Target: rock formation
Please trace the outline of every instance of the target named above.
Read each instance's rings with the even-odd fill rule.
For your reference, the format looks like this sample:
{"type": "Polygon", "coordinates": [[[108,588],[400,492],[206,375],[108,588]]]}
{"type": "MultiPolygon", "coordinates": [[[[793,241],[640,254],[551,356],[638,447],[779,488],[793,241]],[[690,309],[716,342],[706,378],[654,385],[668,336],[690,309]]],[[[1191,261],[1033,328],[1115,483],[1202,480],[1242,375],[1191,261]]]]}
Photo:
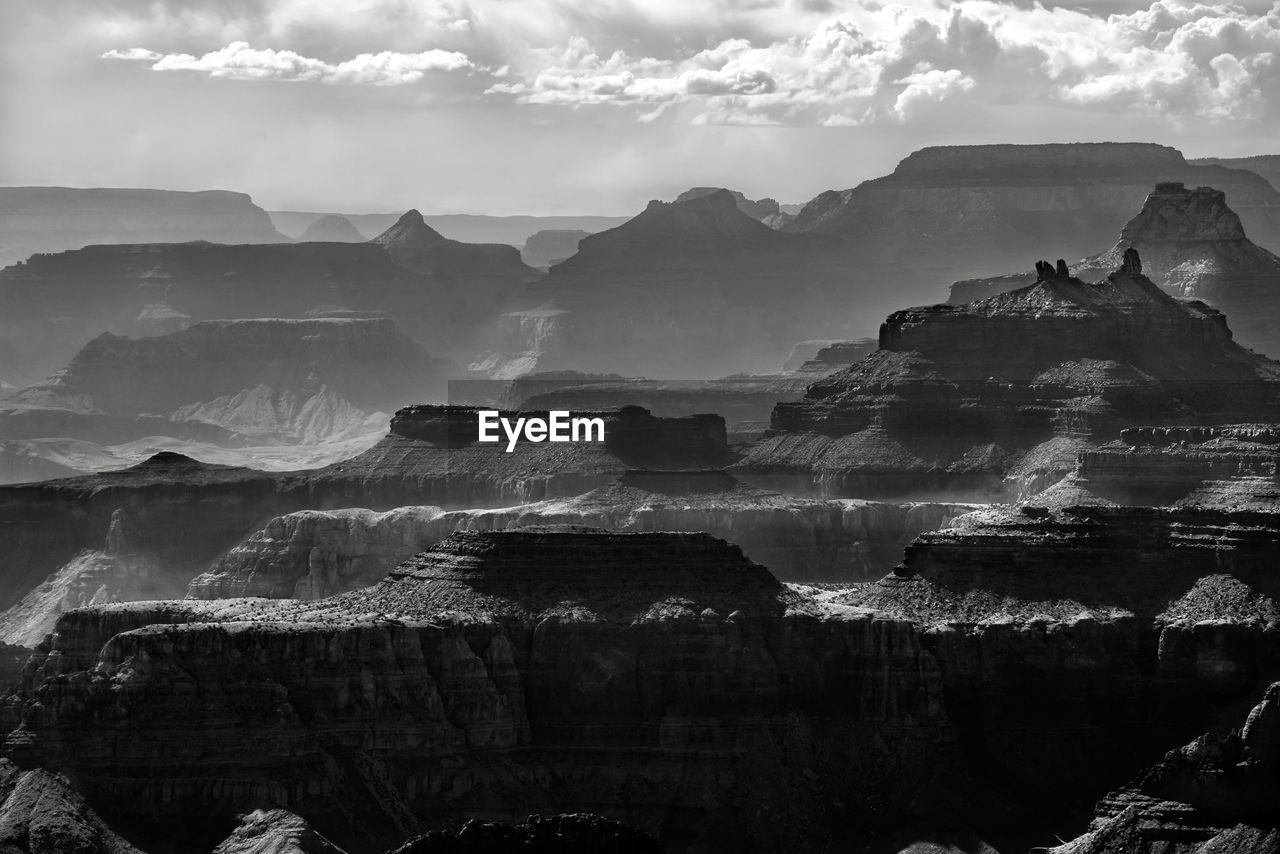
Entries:
{"type": "Polygon", "coordinates": [[[0,189],[0,266],[13,263],[36,253],[59,252],[96,244],[183,242],[198,240],[233,244],[286,242],[287,238],[275,230],[267,213],[252,202],[247,194],[222,191],[185,192],[147,189],[35,187],[4,187],[0,189]]]}
{"type": "Polygon", "coordinates": [[[1046,854],[1142,854],[1159,851],[1171,854],[1258,854],[1280,850],[1280,829],[1276,824],[1276,806],[1280,792],[1280,681],[1271,685],[1260,702],[1249,713],[1242,728],[1225,734],[1206,733],[1180,749],[1174,750],[1123,788],[1100,801],[1090,831],[1075,840],[1048,850],[1046,854]]]}
{"type": "Polygon", "coordinates": [[[285,810],[279,809],[257,809],[244,816],[232,834],[214,849],[212,854],[346,854],[342,850],[312,828],[306,820],[285,810]]]}
{"type": "Polygon", "coordinates": [[[16,854],[141,854],[105,824],[73,788],[65,776],[40,769],[22,771],[6,758],[0,760],[0,848],[16,854]]]}
{"type": "Polygon", "coordinates": [[[1280,251],[1280,194],[1267,181],[1249,171],[1186,161],[1174,148],[1146,143],[1076,143],[1066,144],[946,146],[920,149],[901,161],[893,173],[844,191],[829,191],[813,199],[786,228],[835,235],[864,247],[864,261],[872,270],[899,265],[944,276],[963,270],[969,275],[992,275],[1016,265],[1028,245],[1054,245],[1067,257],[1081,257],[1112,240],[1156,182],[1178,181],[1190,185],[1209,184],[1229,192],[1250,233],[1264,246],[1280,251]]]}
{"type": "Polygon", "coordinates": [[[521,264],[513,248],[499,251],[444,240],[430,255],[432,274],[411,271],[397,264],[380,244],[307,243],[267,245],[221,245],[205,243],[99,246],[51,255],[39,255],[0,271],[0,296],[7,308],[0,320],[0,360],[0,376],[30,384],[48,375],[101,333],[139,334],[141,313],[158,302],[194,321],[242,318],[304,318],[317,309],[381,313],[394,318],[403,331],[441,355],[465,359],[479,347],[479,336],[490,333],[504,297],[514,298],[537,272],[521,264]]]}
{"type": "Polygon", "coordinates": [[[814,491],[828,495],[976,500],[1032,494],[1071,470],[1077,451],[1111,440],[1125,427],[1154,420],[1170,424],[1207,425],[1272,418],[1280,389],[1280,365],[1235,345],[1222,315],[1201,303],[1175,301],[1143,275],[1121,269],[1095,285],[1064,275],[1060,266],[1039,263],[1040,281],[1015,291],[960,306],[943,305],[896,311],[882,326],[879,351],[850,368],[813,383],[802,401],[777,405],[769,434],[733,469],[749,480],[789,491],[814,491]]]}
{"type": "Polygon", "coordinates": [[[711,415],[664,420],[637,408],[598,414],[606,423],[606,442],[559,444],[521,442],[508,454],[504,443],[478,444],[476,408],[419,405],[401,410],[392,419],[391,432],[370,449],[349,459],[313,470],[278,473],[203,463],[177,453],[163,452],[127,469],[48,482],[0,487],[0,529],[16,533],[0,538],[0,565],[11,567],[0,579],[0,609],[8,609],[72,562],[82,550],[99,550],[116,512],[121,508],[136,556],[163,568],[169,582],[184,585],[217,557],[272,518],[295,511],[361,507],[379,511],[428,503],[448,509],[506,506],[577,495],[608,484],[627,471],[720,468],[736,457],[727,444],[723,420],[711,415]]]}
{"type": "Polygon", "coordinates": [[[775,370],[795,341],[807,337],[851,337],[860,292],[851,287],[848,261],[823,251],[823,239],[778,232],[743,213],[729,191],[717,191],[671,203],[655,201],[623,226],[583,238],[574,256],[552,268],[547,278],[531,289],[527,305],[500,319],[497,354],[482,363],[492,376],[513,376],[510,365],[519,365],[522,372],[568,369],[613,372],[664,379],[708,378],[743,371],[759,373],[775,370]]]}
{"type": "Polygon", "coordinates": [[[1280,190],[1280,155],[1271,154],[1250,157],[1234,158],[1198,158],[1188,161],[1195,165],[1214,165],[1253,172],[1266,180],[1274,187],[1280,190]]]}
{"type": "MultiPolygon", "coordinates": [[[[369,586],[382,578],[390,567],[439,542],[456,530],[502,530],[533,525],[568,524],[623,531],[705,531],[741,547],[748,558],[767,566],[783,581],[860,581],[878,578],[901,559],[902,549],[920,532],[940,528],[973,505],[925,504],[889,504],[848,499],[825,501],[784,496],[741,484],[729,475],[714,471],[672,472],[634,471],[583,495],[497,509],[444,511],[437,507],[403,507],[381,513],[361,509],[307,510],[277,517],[241,541],[191,582],[187,594],[196,598],[262,597],[316,599],[369,586]]],[[[0,615],[0,628],[7,628],[4,615],[0,615]]]]}
{"type": "Polygon", "coordinates": [[[582,239],[589,236],[590,232],[579,230],[542,230],[530,236],[521,249],[522,260],[529,266],[544,269],[564,261],[575,254],[582,239]]]}
{"type": "Polygon", "coordinates": [[[135,339],[103,334],[86,345],[61,372],[0,402],[0,436],[11,439],[60,436],[113,444],[155,435],[260,443],[315,443],[379,431],[388,413],[410,402],[443,398],[447,366],[399,331],[390,320],[314,320],[204,321],[172,335],[135,339]]]}
{"type": "Polygon", "coordinates": [[[419,836],[389,854],[594,854],[608,852],[619,854],[661,854],[665,850],[649,835],[597,815],[587,814],[572,814],[547,817],[531,816],[524,822],[515,826],[471,820],[456,834],[438,831],[419,836]]]}
{"type": "Polygon", "coordinates": [[[300,242],[333,242],[354,243],[363,242],[367,240],[346,217],[330,214],[321,217],[310,224],[296,239],[300,242]]]}
{"type": "MultiPolygon", "coordinates": [[[[538,274],[522,262],[518,250],[506,244],[482,244],[464,243],[446,238],[426,224],[420,212],[412,209],[370,242],[382,247],[395,262],[408,269],[433,276],[453,279],[466,278],[473,288],[493,288],[515,281],[534,281],[538,274]]],[[[484,298],[497,300],[496,305],[509,296],[499,288],[493,292],[468,295],[473,300],[484,298]]]]}
{"type": "MultiPolygon", "coordinates": [[[[618,226],[626,221],[627,217],[582,215],[540,216],[500,216],[469,214],[424,215],[424,221],[433,229],[448,239],[469,243],[486,244],[504,244],[520,247],[534,234],[543,230],[597,232],[618,226]]],[[[306,228],[326,214],[311,212],[284,211],[269,211],[272,221],[281,232],[290,235],[300,235],[306,228]]],[[[402,212],[373,214],[339,213],[363,234],[380,234],[392,226],[402,216],[402,212]]]]}
{"type": "Polygon", "coordinates": [[[776,229],[781,227],[791,220],[791,216],[783,212],[778,202],[771,198],[756,200],[747,199],[742,192],[713,187],[695,187],[680,194],[674,201],[678,203],[700,198],[719,192],[729,192],[733,197],[739,210],[748,216],[776,229]]]}
{"type": "Polygon", "coordinates": [[[318,832],[349,851],[378,851],[430,826],[459,825],[467,818],[516,822],[526,814],[590,810],[685,846],[804,850],[872,837],[911,812],[896,793],[937,789],[925,773],[948,729],[934,686],[939,678],[908,628],[851,608],[819,604],[788,590],[736,549],[704,534],[617,534],[578,529],[526,529],[499,533],[459,533],[394,571],[374,588],[311,603],[243,599],[98,606],[64,614],[49,647],[37,651],[21,701],[22,723],[6,738],[6,750],[27,762],[74,773],[106,815],[145,810],[150,834],[209,825],[211,820],[274,803],[306,819],[318,832]],[[115,725],[130,737],[101,740],[115,725]],[[893,761],[894,775],[867,775],[893,761]],[[877,734],[894,733],[892,749],[877,734]]]}
{"type": "MultiPolygon", "coordinates": [[[[1247,239],[1243,225],[1221,190],[1203,186],[1191,190],[1179,183],[1159,183],[1147,197],[1139,213],[1126,223],[1114,248],[1078,262],[1077,271],[1080,276],[1100,275],[1113,268],[1130,269],[1134,262],[1142,261],[1135,271],[1143,272],[1170,294],[1178,298],[1199,299],[1224,313],[1238,343],[1275,357],[1280,351],[1280,258],[1247,239]]],[[[959,304],[1014,289],[1030,282],[1032,276],[1015,274],[986,279],[969,280],[953,283],[949,302],[959,304]]]]}

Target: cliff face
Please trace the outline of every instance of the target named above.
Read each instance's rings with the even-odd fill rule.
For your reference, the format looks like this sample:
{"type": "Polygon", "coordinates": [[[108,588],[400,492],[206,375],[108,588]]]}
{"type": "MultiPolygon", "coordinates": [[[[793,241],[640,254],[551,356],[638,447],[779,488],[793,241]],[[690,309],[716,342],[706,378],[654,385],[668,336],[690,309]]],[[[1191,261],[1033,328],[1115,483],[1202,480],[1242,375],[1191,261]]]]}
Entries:
{"type": "Polygon", "coordinates": [[[782,211],[778,202],[771,198],[756,200],[749,199],[741,192],[712,187],[695,187],[680,194],[674,201],[678,203],[700,198],[719,192],[730,192],[739,210],[748,216],[773,228],[779,228],[790,220],[790,216],[782,211]]]}
{"type": "Polygon", "coordinates": [[[871,269],[899,264],[937,274],[941,281],[963,269],[969,275],[993,275],[1015,266],[1026,245],[1052,246],[1055,255],[1076,259],[1110,242],[1156,182],[1178,181],[1189,185],[1210,184],[1228,192],[1253,238],[1268,248],[1280,249],[1280,193],[1253,172],[1186,161],[1176,149],[1152,144],[1120,143],[1075,143],[1071,144],[926,147],[904,159],[891,175],[868,181],[851,190],[826,192],[809,203],[786,228],[834,235],[859,244],[871,269]]]}
{"type": "Polygon", "coordinates": [[[287,238],[275,230],[267,213],[252,202],[247,194],[223,191],[184,192],[160,190],[105,188],[81,189],[53,187],[0,187],[0,265],[10,264],[36,253],[58,252],[94,244],[183,242],[198,240],[229,244],[286,242],[287,238]]]}
{"type": "Polygon", "coordinates": [[[1124,427],[1154,420],[1172,424],[1205,425],[1272,418],[1280,388],[1280,366],[1235,345],[1221,315],[1203,304],[1174,301],[1129,264],[1097,284],[1087,284],[1045,263],[1037,284],[962,306],[943,305],[897,311],[882,326],[879,351],[850,368],[813,383],[802,401],[777,405],[770,432],[734,469],[755,482],[831,495],[880,497],[908,495],[979,499],[1032,493],[1069,472],[1079,451],[1112,439],[1124,427]]]}
{"type": "MultiPolygon", "coordinates": [[[[1280,277],[1280,258],[1249,240],[1241,221],[1221,190],[1208,187],[1189,189],[1178,183],[1162,183],[1148,195],[1139,213],[1126,223],[1113,249],[1087,258],[1077,264],[1077,275],[1099,275],[1122,264],[1125,251],[1131,248],[1140,252],[1143,273],[1174,297],[1202,300],[1224,313],[1238,343],[1273,356],[1280,355],[1280,294],[1275,286],[1280,277]]],[[[959,304],[1021,287],[1034,281],[1034,274],[1012,274],[999,277],[953,283],[949,302],[959,304]]]]}
{"type": "Polygon", "coordinates": [[[579,230],[543,230],[530,235],[521,249],[521,257],[524,263],[537,268],[544,269],[567,259],[575,254],[582,239],[589,236],[590,232],[579,230]]]}
{"type": "Polygon", "coordinates": [[[13,439],[54,435],[118,443],[162,432],[167,418],[173,433],[188,433],[205,426],[245,440],[314,443],[376,429],[384,414],[412,401],[444,396],[444,366],[387,320],[208,320],[168,336],[132,339],[103,334],[86,345],[64,369],[45,382],[20,391],[0,404],[0,434],[13,439]]]}
{"type": "Polygon", "coordinates": [[[623,531],[706,531],[738,546],[753,560],[768,566],[780,579],[794,581],[861,581],[880,577],[900,559],[903,547],[922,531],[937,529],[973,507],[966,505],[928,504],[889,504],[852,500],[821,501],[784,496],[745,486],[722,472],[634,472],[626,473],[614,483],[579,496],[500,509],[444,511],[436,507],[404,507],[382,513],[367,510],[303,511],[276,518],[241,541],[191,582],[187,594],[197,598],[224,598],[240,596],[316,599],[373,585],[393,566],[460,530],[500,530],[534,525],[569,524],[623,531]]]}

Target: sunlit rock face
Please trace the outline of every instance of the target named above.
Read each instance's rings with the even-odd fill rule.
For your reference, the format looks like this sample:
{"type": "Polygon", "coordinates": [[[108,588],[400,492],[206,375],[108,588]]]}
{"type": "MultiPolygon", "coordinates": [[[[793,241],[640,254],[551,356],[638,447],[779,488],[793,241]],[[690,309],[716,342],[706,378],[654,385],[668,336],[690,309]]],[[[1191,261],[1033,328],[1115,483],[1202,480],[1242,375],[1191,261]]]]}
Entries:
{"type": "Polygon", "coordinates": [[[1030,495],[1070,472],[1080,451],[1105,443],[1134,424],[1206,425],[1273,419],[1280,386],[1280,365],[1236,345],[1222,315],[1202,303],[1176,301],[1143,275],[1136,255],[1096,285],[1071,276],[1065,264],[1038,263],[1039,278],[1033,285],[961,306],[941,305],[897,311],[882,326],[879,350],[854,366],[812,384],[803,400],[775,407],[771,432],[733,468],[743,478],[785,489],[843,496],[993,499],[1030,495]]]}
{"type": "MultiPolygon", "coordinates": [[[[1102,275],[1121,264],[1126,250],[1137,249],[1141,258],[1141,271],[1173,297],[1202,300],[1225,314],[1237,343],[1274,357],[1280,352],[1280,258],[1247,238],[1244,226],[1222,190],[1211,187],[1190,188],[1178,183],[1161,183],[1147,197],[1140,211],[1126,223],[1113,249],[1084,259],[1076,267],[1076,274],[1083,277],[1102,275]]],[[[1035,281],[1032,273],[1017,273],[992,278],[961,281],[952,285],[949,302],[959,304],[1025,286],[1035,281]]]]}

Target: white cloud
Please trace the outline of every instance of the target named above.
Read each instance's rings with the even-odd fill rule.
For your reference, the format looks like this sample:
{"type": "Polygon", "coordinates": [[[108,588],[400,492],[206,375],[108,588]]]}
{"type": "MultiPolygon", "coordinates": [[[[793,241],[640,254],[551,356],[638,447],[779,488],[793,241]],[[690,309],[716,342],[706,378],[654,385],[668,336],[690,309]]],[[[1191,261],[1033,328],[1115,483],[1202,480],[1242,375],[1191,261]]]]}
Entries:
{"type": "Polygon", "coordinates": [[[198,57],[183,53],[163,54],[140,48],[107,51],[102,58],[150,61],[154,71],[188,71],[205,72],[212,76],[243,80],[313,81],[327,83],[390,86],[415,83],[432,71],[453,71],[472,68],[473,64],[464,53],[436,49],[410,54],[385,51],[376,54],[364,53],[339,63],[331,63],[287,50],[255,49],[246,42],[238,41],[198,57]]]}
{"type": "Polygon", "coordinates": [[[380,33],[387,44],[448,45],[451,49],[369,51],[336,63],[312,57],[316,51],[253,47],[243,38],[200,56],[136,48],[106,52],[104,58],[150,62],[156,71],[184,70],[240,79],[304,80],[386,86],[420,82],[430,70],[479,71],[483,98],[533,105],[631,108],[642,123],[677,114],[703,123],[851,125],[927,122],[973,105],[1051,104],[1106,113],[1134,112],[1176,120],[1219,119],[1265,120],[1280,115],[1280,4],[1262,12],[1225,2],[1158,0],[1145,9],[1109,15],[1002,0],[964,0],[949,4],[918,0],[891,5],[843,0],[704,0],[599,0],[588,8],[568,0],[341,0],[325,5],[308,0],[261,0],[270,10],[257,28],[272,45],[331,31],[340,44],[342,21],[354,22],[363,42],[380,33]],[[692,105],[693,110],[669,111],[675,104],[692,105]]]}

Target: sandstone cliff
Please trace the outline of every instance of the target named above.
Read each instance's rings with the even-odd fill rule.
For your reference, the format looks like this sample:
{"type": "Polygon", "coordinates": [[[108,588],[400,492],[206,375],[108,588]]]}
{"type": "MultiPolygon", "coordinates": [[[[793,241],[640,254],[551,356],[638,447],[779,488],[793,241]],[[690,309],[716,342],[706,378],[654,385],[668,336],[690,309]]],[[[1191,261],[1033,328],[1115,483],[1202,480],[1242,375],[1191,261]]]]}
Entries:
{"type": "Polygon", "coordinates": [[[1095,285],[1070,276],[1064,266],[1040,263],[1040,279],[1034,285],[962,306],[941,305],[897,311],[881,327],[880,350],[856,365],[812,384],[802,401],[776,406],[770,431],[733,469],[746,479],[791,491],[804,490],[830,495],[873,497],[908,496],[978,500],[1032,494],[1070,471],[1078,451],[1109,441],[1124,427],[1151,421],[1173,424],[1204,425],[1272,419],[1280,389],[1280,365],[1235,345],[1222,315],[1202,303],[1175,301],[1128,263],[1095,285]]]}

